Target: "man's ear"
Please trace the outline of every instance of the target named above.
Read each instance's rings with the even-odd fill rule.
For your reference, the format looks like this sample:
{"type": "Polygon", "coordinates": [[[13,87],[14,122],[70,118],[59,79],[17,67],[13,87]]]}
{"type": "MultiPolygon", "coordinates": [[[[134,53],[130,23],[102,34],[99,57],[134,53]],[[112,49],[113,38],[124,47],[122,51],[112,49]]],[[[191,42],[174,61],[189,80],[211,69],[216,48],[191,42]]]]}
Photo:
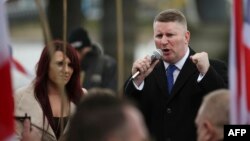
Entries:
{"type": "Polygon", "coordinates": [[[185,37],[186,44],[189,44],[190,38],[190,33],[191,32],[187,31],[186,30],[185,37]]]}
{"type": "Polygon", "coordinates": [[[205,137],[204,135],[205,140],[212,140],[215,136],[215,131],[214,127],[211,122],[210,122],[207,120],[205,120],[203,124],[204,128],[204,129],[206,132],[205,133],[205,137]]]}

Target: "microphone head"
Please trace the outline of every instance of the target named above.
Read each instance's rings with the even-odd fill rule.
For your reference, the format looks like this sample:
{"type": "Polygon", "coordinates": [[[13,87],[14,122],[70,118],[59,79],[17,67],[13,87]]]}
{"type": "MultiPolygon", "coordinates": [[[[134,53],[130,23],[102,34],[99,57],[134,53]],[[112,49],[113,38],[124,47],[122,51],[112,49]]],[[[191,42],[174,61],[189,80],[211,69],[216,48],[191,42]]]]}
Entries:
{"type": "Polygon", "coordinates": [[[158,49],[154,50],[152,55],[151,56],[151,60],[153,61],[161,59],[162,55],[162,53],[161,49],[158,49]]]}

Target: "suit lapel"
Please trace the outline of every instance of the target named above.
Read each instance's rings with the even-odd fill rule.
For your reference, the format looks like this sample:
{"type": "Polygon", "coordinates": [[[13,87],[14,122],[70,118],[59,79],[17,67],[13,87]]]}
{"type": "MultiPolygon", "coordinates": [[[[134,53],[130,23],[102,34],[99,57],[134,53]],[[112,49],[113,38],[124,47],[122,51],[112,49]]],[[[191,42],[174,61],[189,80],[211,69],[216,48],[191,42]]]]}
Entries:
{"type": "Polygon", "coordinates": [[[197,68],[196,67],[189,58],[192,55],[196,53],[190,48],[190,52],[189,56],[185,62],[184,65],[180,71],[180,72],[177,78],[172,90],[172,94],[170,95],[168,91],[167,84],[166,72],[165,69],[164,64],[162,60],[156,65],[155,70],[154,76],[156,80],[157,86],[159,86],[161,93],[162,96],[168,99],[167,102],[171,101],[178,93],[181,89],[184,86],[191,76],[193,76],[194,73],[197,72],[197,68]]]}
{"type": "Polygon", "coordinates": [[[162,93],[160,94],[163,94],[164,97],[168,97],[169,93],[168,95],[167,84],[167,82],[166,73],[163,61],[161,60],[157,65],[155,68],[156,73],[154,73],[154,77],[156,78],[156,82],[158,86],[159,86],[162,93]]]}
{"type": "Polygon", "coordinates": [[[171,101],[171,99],[173,99],[178,93],[187,82],[191,76],[193,76],[194,73],[197,72],[197,67],[196,69],[195,63],[194,65],[190,59],[189,58],[191,54],[192,56],[195,52],[194,51],[190,49],[190,53],[189,56],[185,62],[184,65],[180,71],[180,72],[177,78],[172,90],[172,95],[171,93],[170,97],[167,102],[171,101]]]}

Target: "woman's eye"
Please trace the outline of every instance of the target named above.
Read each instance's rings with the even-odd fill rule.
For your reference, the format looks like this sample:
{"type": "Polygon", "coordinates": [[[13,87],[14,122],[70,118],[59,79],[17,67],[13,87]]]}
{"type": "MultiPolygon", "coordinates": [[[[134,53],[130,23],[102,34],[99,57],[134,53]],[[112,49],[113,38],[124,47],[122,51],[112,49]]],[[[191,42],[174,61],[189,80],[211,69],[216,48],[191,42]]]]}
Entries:
{"type": "Polygon", "coordinates": [[[58,67],[59,66],[63,66],[63,62],[57,62],[58,67]]]}
{"type": "Polygon", "coordinates": [[[73,64],[71,63],[69,63],[68,66],[72,68],[73,68],[73,64]]]}

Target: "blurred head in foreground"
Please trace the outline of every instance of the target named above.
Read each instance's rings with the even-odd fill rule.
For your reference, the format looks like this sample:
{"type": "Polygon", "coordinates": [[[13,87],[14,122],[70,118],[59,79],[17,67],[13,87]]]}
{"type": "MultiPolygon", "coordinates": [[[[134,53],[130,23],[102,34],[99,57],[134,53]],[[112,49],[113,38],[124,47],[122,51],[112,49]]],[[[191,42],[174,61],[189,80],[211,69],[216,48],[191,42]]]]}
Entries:
{"type": "Polygon", "coordinates": [[[141,114],[132,104],[127,101],[123,101],[109,94],[93,94],[89,93],[89,95],[83,99],[76,112],[72,120],[71,125],[69,129],[67,140],[82,141],[144,141],[148,138],[148,134],[141,114]]]}
{"type": "Polygon", "coordinates": [[[195,121],[197,128],[197,136],[198,134],[197,140],[200,141],[216,141],[223,140],[224,132],[224,126],[225,124],[229,124],[229,91],[225,89],[219,89],[221,90],[216,90],[212,92],[205,97],[204,98],[203,102],[200,108],[197,116],[195,121]]]}

